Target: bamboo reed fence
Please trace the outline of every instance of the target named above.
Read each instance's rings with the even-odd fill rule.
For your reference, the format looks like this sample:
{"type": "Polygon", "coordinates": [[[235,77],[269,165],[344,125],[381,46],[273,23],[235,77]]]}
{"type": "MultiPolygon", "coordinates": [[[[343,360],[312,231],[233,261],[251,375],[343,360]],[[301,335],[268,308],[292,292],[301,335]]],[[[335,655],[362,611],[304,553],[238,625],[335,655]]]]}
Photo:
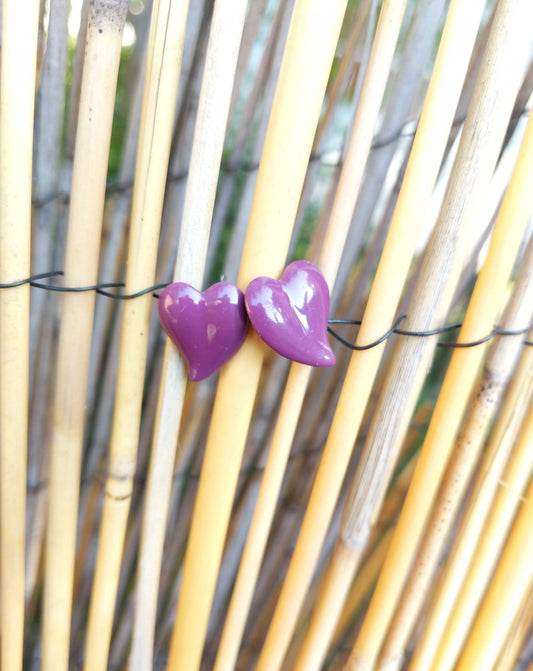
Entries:
{"type": "Polygon", "coordinates": [[[214,671],[421,671],[533,669],[533,120],[533,3],[529,0],[98,0],[2,1],[0,73],[0,666],[3,671],[129,670],[214,671]],[[334,367],[316,368],[282,358],[249,327],[243,346],[218,372],[199,382],[189,382],[185,360],[165,334],[157,316],[157,295],[169,282],[185,282],[202,291],[222,279],[244,290],[259,275],[277,279],[294,259],[310,260],[322,272],[330,292],[330,343],[337,359],[334,367]]]}

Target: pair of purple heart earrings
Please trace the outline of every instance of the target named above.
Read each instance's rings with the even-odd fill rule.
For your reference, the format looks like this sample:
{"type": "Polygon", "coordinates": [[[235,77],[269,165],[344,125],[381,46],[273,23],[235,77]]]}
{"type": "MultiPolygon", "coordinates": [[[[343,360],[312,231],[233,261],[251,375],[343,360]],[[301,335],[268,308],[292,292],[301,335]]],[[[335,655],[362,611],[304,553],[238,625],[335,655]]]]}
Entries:
{"type": "Polygon", "coordinates": [[[327,324],[329,309],[329,291],[323,275],[311,262],[296,261],[288,265],[279,281],[265,277],[255,278],[244,293],[233,284],[222,282],[213,285],[202,293],[185,283],[172,283],[160,293],[158,307],[159,317],[164,330],[186,359],[190,381],[199,381],[213,374],[235,354],[245,340],[249,322],[264,342],[281,355],[297,362],[313,366],[333,366],[336,360],[327,340],[327,324]]]}

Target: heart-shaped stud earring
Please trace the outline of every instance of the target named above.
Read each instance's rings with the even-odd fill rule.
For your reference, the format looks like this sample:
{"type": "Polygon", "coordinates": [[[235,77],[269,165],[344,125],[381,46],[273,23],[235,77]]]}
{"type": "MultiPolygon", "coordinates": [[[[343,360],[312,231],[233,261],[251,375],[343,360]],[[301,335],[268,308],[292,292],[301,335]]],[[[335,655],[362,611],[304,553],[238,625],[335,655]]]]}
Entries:
{"type": "Polygon", "coordinates": [[[164,330],[181,352],[186,360],[189,379],[193,381],[199,381],[209,376],[216,371],[234,355],[242,344],[246,336],[248,325],[243,293],[234,285],[224,281],[213,285],[201,293],[186,283],[172,283],[161,292],[158,303],[159,317],[164,330]]]}
{"type": "Polygon", "coordinates": [[[279,281],[265,277],[256,278],[249,285],[245,293],[245,303],[251,323],[262,340],[282,356],[300,363],[322,367],[335,365],[335,356],[330,347],[327,337],[327,324],[329,309],[329,292],[327,284],[321,272],[312,263],[305,261],[297,261],[288,265],[279,281]]]}

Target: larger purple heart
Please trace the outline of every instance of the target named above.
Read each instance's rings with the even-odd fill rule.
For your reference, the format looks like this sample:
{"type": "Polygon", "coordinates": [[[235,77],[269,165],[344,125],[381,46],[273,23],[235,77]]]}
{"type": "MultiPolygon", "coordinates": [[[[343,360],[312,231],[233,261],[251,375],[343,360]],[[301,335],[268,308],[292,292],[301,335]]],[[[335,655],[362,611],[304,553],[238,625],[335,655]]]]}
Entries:
{"type": "Polygon", "coordinates": [[[158,309],[161,324],[167,334],[182,353],[187,363],[189,378],[193,381],[202,380],[216,371],[233,356],[242,344],[246,336],[248,324],[243,293],[233,284],[222,282],[210,286],[205,292],[201,293],[186,283],[174,283],[166,287],[159,296],[158,309]]]}
{"type": "Polygon", "coordinates": [[[331,366],[335,364],[335,356],[330,347],[327,337],[327,324],[329,309],[329,292],[327,284],[321,272],[312,263],[305,261],[297,261],[288,265],[279,281],[265,277],[256,278],[249,285],[245,293],[245,302],[250,321],[262,340],[281,355],[297,362],[314,366],[331,366]]]}

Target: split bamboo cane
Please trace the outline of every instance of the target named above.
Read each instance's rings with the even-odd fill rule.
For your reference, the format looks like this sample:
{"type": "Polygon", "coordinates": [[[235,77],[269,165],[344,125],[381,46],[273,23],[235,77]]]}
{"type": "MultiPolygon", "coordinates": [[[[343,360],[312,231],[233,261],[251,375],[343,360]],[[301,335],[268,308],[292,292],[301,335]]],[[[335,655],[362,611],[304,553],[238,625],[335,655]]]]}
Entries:
{"type": "MultiPolygon", "coordinates": [[[[463,9],[463,16],[455,5],[445,30],[428,95],[385,248],[376,275],[357,341],[358,346],[378,339],[391,326],[391,316],[396,308],[414,249],[414,243],[434,184],[460,90],[460,82],[456,74],[465,71],[479,21],[482,7],[482,2],[463,9]],[[430,146],[427,142],[429,136],[438,141],[430,146]],[[457,51],[458,42],[465,50],[457,51]],[[452,80],[450,70],[455,73],[452,80]]],[[[295,550],[257,669],[266,670],[277,655],[278,640],[286,639],[285,612],[292,614],[293,602],[300,603],[311,580],[316,559],[328,526],[364,410],[383,350],[382,344],[367,351],[354,352],[333,421],[295,550]]],[[[327,613],[322,632],[314,642],[319,657],[324,653],[344,598],[341,598],[327,613]]],[[[345,574],[347,590],[353,576],[345,574]]]]}
{"type": "MultiPolygon", "coordinates": [[[[84,410],[94,305],[94,292],[64,294],[62,305],[50,469],[49,507],[46,546],[45,585],[43,623],[43,670],[48,671],[68,670],[70,624],[81,458],[85,419],[84,410]]],[[[86,286],[96,284],[101,229],[115,93],[127,5],[126,0],[115,0],[104,5],[95,4],[90,7],[75,153],[64,282],[68,286],[86,286]]]]}
{"type": "MultiPolygon", "coordinates": [[[[381,666],[392,671],[401,665],[406,647],[428,591],[432,577],[447,539],[449,531],[462,500],[488,431],[498,408],[506,385],[522,348],[520,335],[512,343],[509,339],[499,340],[500,348],[507,349],[513,344],[514,356],[508,356],[507,365],[498,367],[503,371],[499,376],[494,368],[488,366],[477,388],[467,422],[458,440],[443,484],[409,580],[390,627],[381,655],[381,666]]],[[[478,277],[472,298],[474,304],[483,292],[497,309],[504,293],[533,209],[533,118],[528,125],[518,158],[495,224],[487,257],[478,277]]],[[[523,266],[526,272],[533,275],[533,253],[523,266]]],[[[533,288],[526,279],[521,283],[526,295],[533,295],[533,288]]],[[[519,328],[524,324],[508,324],[504,318],[502,328],[509,330],[519,328]]],[[[484,323],[490,327],[491,318],[498,319],[495,311],[484,323]]]]}
{"type": "MultiPolygon", "coordinates": [[[[469,671],[474,668],[491,669],[496,661],[513,623],[516,614],[523,604],[533,584],[533,534],[530,533],[533,522],[533,484],[530,484],[523,499],[515,502],[521,505],[479,611],[455,667],[459,671],[469,671]]],[[[520,442],[531,455],[533,445],[533,413],[530,412],[521,431],[520,442]]],[[[509,492],[514,499],[517,493],[509,492]]]]}
{"type": "MultiPolygon", "coordinates": [[[[23,655],[25,546],[26,484],[28,429],[30,286],[26,285],[0,289],[0,359],[2,364],[0,384],[0,549],[1,667],[7,671],[17,671],[22,668],[23,655]]],[[[2,2],[0,110],[0,283],[7,284],[24,279],[30,275],[30,256],[33,132],[39,2],[22,3],[5,0],[2,2]]]]}
{"type": "MultiPolygon", "coordinates": [[[[326,84],[345,9],[345,1],[338,0],[326,6],[318,1],[296,3],[265,142],[242,260],[237,284],[243,289],[258,274],[278,276],[283,265],[326,84]]],[[[206,628],[240,463],[257,387],[264,351],[257,336],[251,333],[240,351],[221,372],[185,559],[183,581],[170,650],[169,669],[195,669],[199,665],[206,628]]]]}
{"type": "MultiPolygon", "coordinates": [[[[233,668],[237,655],[273,516],[290,448],[292,444],[306,389],[312,368],[294,363],[290,371],[272,442],[254,515],[247,539],[215,664],[216,671],[233,668]]],[[[340,179],[338,192],[333,207],[327,234],[318,263],[329,286],[333,286],[360,185],[377,118],[405,8],[405,2],[385,3],[373,47],[344,166],[340,179]]],[[[280,665],[302,602],[292,601],[292,624],[286,631],[285,640],[277,643],[277,660],[271,659],[268,663],[271,670],[280,665]]]]}
{"type": "MultiPolygon", "coordinates": [[[[116,596],[136,465],[150,314],[153,297],[149,294],[126,302],[123,308],[121,341],[116,396],[98,551],[90,605],[84,663],[84,670],[106,670],[116,596]]],[[[130,230],[130,239],[125,292],[130,295],[154,283],[157,249],[174,118],[188,4],[156,0],[153,6],[139,138],[130,230]]]]}
{"type": "MultiPolygon", "coordinates": [[[[484,346],[455,349],[441,391],[394,537],[362,628],[346,667],[353,671],[373,668],[430,511],[430,504],[434,498],[485,350],[484,346]]],[[[533,19],[533,5],[522,0],[506,0],[498,5],[484,59],[461,140],[459,151],[441,213],[444,221],[463,220],[468,227],[476,214],[496,161],[530,46],[530,35],[524,26],[533,19]]],[[[459,338],[467,342],[484,337],[491,329],[499,307],[498,302],[485,293],[471,301],[459,338]]]]}
{"type": "MultiPolygon", "coordinates": [[[[245,16],[246,1],[233,2],[231,15],[221,1],[215,3],[203,77],[184,207],[177,261],[174,275],[175,281],[183,281],[200,287],[203,275],[220,161],[222,153],[232,86],[245,16]]],[[[130,671],[144,671],[152,667],[154,633],[156,624],[158,587],[178,434],[186,386],[186,375],[184,361],[172,344],[167,341],[153,441],[142,524],[132,641],[129,663],[130,671]]]]}

